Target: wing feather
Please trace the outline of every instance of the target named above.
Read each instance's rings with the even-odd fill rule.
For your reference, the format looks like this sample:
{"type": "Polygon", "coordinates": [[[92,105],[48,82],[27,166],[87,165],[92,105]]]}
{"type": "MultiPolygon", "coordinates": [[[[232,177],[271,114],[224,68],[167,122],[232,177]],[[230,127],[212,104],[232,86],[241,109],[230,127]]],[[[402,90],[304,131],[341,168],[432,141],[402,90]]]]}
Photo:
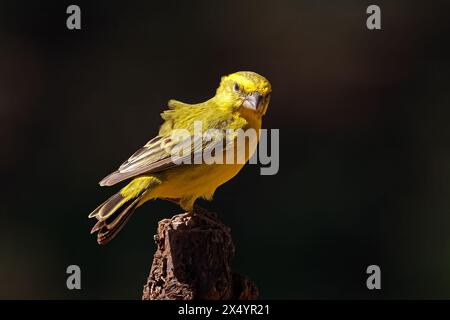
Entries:
{"type": "Polygon", "coordinates": [[[149,141],[148,143],[139,149],[126,161],[118,169],[101,180],[99,184],[102,186],[110,186],[127,179],[133,177],[143,174],[156,173],[170,168],[188,163],[194,163],[193,159],[203,155],[203,151],[211,149],[221,145],[227,147],[227,142],[224,142],[225,132],[223,131],[204,141],[201,137],[191,135],[180,141],[175,140],[169,137],[164,137],[158,136],[149,141]]]}
{"type": "Polygon", "coordinates": [[[170,168],[188,163],[193,163],[192,160],[203,155],[203,151],[215,148],[220,144],[222,148],[230,148],[232,139],[228,139],[225,133],[231,123],[231,128],[242,128],[246,123],[245,119],[233,117],[230,113],[218,113],[209,103],[203,103],[195,105],[186,104],[172,99],[169,103],[169,109],[162,114],[162,117],[165,121],[160,130],[160,134],[152,139],[139,149],[115,171],[100,181],[100,186],[110,186],[129,178],[144,174],[156,173],[170,168]],[[218,128],[215,134],[204,139],[202,137],[194,136],[192,130],[193,124],[196,119],[208,119],[213,123],[209,123],[204,127],[211,128],[218,128]],[[175,120],[181,118],[189,120],[182,125],[189,129],[190,134],[181,139],[172,137],[172,129],[182,128],[180,123],[175,120]],[[190,152],[179,155],[179,150],[186,151],[188,148],[190,152]],[[179,117],[174,117],[176,112],[179,117]],[[186,161],[189,157],[190,162],[186,161]]]}

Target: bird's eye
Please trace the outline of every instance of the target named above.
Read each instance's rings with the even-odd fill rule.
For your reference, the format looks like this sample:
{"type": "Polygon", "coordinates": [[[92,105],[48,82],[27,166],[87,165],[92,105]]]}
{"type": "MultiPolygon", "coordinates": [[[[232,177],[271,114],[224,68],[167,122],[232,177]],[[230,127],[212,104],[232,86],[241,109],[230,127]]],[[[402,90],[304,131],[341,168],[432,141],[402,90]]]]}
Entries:
{"type": "Polygon", "coordinates": [[[236,83],[234,85],[234,91],[237,92],[240,90],[240,86],[236,83]]]}

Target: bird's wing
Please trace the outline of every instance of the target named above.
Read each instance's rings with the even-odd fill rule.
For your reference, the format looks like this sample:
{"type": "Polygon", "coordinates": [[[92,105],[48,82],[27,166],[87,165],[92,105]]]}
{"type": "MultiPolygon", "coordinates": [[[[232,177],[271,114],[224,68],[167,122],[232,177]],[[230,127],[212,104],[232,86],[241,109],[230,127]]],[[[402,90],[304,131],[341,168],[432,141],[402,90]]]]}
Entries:
{"type": "Polygon", "coordinates": [[[213,135],[211,135],[204,139],[200,136],[189,135],[177,140],[172,137],[166,137],[158,136],[154,138],[138,150],[114,172],[110,174],[100,181],[100,186],[110,186],[127,179],[133,177],[146,173],[153,173],[162,171],[180,165],[187,163],[197,163],[192,160],[197,157],[202,156],[205,150],[210,150],[217,147],[220,149],[227,148],[230,143],[226,138],[226,134],[223,130],[219,130],[213,135]]]}

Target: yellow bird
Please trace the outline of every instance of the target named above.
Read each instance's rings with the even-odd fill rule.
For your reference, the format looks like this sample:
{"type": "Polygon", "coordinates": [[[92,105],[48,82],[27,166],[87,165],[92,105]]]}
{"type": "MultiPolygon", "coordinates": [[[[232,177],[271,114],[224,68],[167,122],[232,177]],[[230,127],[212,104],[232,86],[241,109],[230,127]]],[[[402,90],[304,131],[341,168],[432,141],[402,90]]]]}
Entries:
{"type": "Polygon", "coordinates": [[[256,150],[262,118],[266,111],[270,100],[271,86],[268,80],[257,73],[246,71],[241,71],[223,77],[214,97],[204,102],[196,104],[189,104],[174,100],[168,102],[169,109],[160,114],[164,120],[158,135],[137,151],[115,171],[100,181],[100,186],[110,186],[125,180],[133,178],[128,184],[93,211],[89,216],[98,220],[90,233],[98,231],[97,240],[99,244],[106,244],[118,233],[135,209],[147,201],[159,198],[176,200],[183,209],[192,212],[195,200],[200,197],[211,200],[216,189],[236,175],[256,150]],[[232,163],[201,163],[187,161],[209,150],[212,157],[211,149],[223,143],[223,151],[234,149],[232,163]],[[256,143],[247,142],[238,150],[237,135],[226,136],[227,132],[236,132],[240,131],[254,130],[257,134],[256,143]],[[179,161],[174,161],[174,150],[187,141],[192,154],[179,156],[179,161]],[[200,121],[203,133],[214,128],[213,134],[209,134],[205,142],[195,143],[199,138],[195,136],[196,126],[200,121]],[[188,131],[188,137],[174,139],[174,133],[178,130],[188,131]],[[242,151],[244,147],[244,161],[236,161],[237,154],[242,151]]]}

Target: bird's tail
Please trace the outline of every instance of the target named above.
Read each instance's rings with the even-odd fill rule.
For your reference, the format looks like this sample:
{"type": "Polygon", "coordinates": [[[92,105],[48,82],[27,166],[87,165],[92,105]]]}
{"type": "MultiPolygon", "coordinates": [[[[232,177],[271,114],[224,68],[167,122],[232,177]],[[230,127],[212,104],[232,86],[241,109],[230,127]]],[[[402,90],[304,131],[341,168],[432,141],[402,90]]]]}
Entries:
{"type": "Polygon", "coordinates": [[[153,177],[139,177],[130,182],[130,183],[95,209],[89,216],[89,218],[95,218],[98,220],[92,229],[91,233],[97,232],[97,242],[100,244],[105,244],[112,240],[123,227],[131,216],[146,192],[156,185],[160,183],[160,181],[153,177]]]}

